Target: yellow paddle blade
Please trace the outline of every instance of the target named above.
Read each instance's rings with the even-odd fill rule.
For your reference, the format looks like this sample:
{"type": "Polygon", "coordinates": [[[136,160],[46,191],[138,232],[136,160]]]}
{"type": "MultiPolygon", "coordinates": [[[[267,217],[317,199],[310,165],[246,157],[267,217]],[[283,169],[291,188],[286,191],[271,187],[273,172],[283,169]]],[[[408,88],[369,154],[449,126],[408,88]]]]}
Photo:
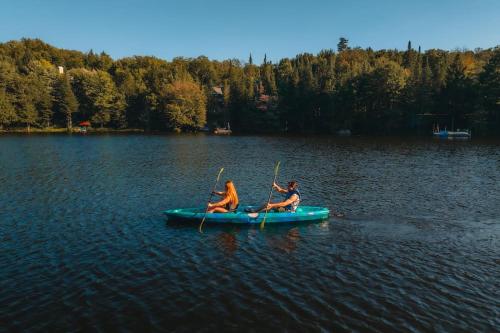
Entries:
{"type": "Polygon", "coordinates": [[[275,169],[275,173],[274,171],[275,177],[276,177],[278,173],[280,164],[280,162],[279,160],[276,164],[275,169]]]}
{"type": "Polygon", "coordinates": [[[224,168],[221,168],[218,174],[217,179],[217,183],[219,180],[221,175],[224,170],[224,168]]]}

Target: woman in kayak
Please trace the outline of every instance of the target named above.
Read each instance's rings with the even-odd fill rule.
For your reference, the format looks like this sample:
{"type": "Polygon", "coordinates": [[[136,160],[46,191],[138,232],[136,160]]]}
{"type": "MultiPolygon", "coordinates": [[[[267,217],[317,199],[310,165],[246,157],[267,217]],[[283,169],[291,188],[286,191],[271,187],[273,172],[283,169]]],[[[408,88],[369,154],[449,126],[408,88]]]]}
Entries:
{"type": "Polygon", "coordinates": [[[238,196],[233,182],[231,180],[227,180],[225,184],[225,192],[215,191],[212,193],[223,197],[221,201],[213,203],[208,203],[208,213],[224,213],[234,211],[238,208],[239,202],[238,196]]]}

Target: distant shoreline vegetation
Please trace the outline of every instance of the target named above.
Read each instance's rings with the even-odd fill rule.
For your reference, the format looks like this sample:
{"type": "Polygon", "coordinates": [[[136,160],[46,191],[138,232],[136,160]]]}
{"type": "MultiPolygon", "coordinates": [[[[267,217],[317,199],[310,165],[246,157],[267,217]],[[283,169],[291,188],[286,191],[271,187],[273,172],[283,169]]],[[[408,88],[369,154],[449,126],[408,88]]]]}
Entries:
{"type": "MultiPolygon", "coordinates": [[[[18,128],[0,129],[0,136],[2,133],[7,134],[26,134],[30,133],[35,134],[46,134],[57,133],[61,134],[76,133],[80,133],[82,132],[79,127],[75,127],[70,130],[66,128],[62,127],[51,127],[47,128],[39,127],[31,127],[28,132],[28,128],[22,128],[20,127],[18,128]]],[[[110,128],[91,128],[84,133],[98,134],[127,133],[143,133],[146,132],[142,129],[124,128],[120,129],[110,128]]]]}
{"type": "Polygon", "coordinates": [[[405,51],[350,48],[346,38],[341,37],[336,50],[324,50],[316,55],[305,53],[273,63],[265,58],[262,64],[255,65],[251,55],[246,63],[236,60],[214,61],[202,56],[195,58],[178,58],[168,61],[152,57],[137,56],[114,60],[105,53],[83,52],[56,48],[37,39],[25,39],[0,43],[0,131],[57,132],[77,127],[84,121],[96,129],[160,131],[193,131],[230,125],[232,130],[241,133],[336,133],[342,129],[361,134],[393,134],[430,132],[434,123],[443,127],[468,128],[477,134],[487,135],[500,133],[500,46],[488,49],[447,51],[434,49],[423,52],[413,48],[410,41],[405,51]]]}

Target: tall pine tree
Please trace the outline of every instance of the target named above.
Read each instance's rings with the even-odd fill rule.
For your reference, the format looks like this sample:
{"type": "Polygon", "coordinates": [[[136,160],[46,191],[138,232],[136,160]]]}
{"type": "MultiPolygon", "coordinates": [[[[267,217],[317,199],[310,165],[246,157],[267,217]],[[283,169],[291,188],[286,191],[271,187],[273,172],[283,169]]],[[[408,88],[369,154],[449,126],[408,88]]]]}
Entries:
{"type": "Polygon", "coordinates": [[[78,102],[73,92],[67,75],[61,75],[56,82],[54,89],[54,93],[55,107],[56,111],[65,122],[66,127],[69,131],[72,127],[72,117],[73,113],[77,111],[78,107],[78,102]]]}

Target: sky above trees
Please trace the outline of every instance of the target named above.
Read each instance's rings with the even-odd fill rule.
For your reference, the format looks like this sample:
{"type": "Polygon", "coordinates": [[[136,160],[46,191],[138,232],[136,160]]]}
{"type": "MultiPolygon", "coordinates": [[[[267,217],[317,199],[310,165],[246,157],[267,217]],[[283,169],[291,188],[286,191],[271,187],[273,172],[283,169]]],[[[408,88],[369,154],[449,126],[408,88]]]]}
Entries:
{"type": "Polygon", "coordinates": [[[223,59],[234,58],[246,60],[251,52],[256,63],[261,63],[266,53],[268,60],[274,61],[305,52],[317,53],[322,49],[335,48],[340,36],[348,37],[351,46],[370,47],[377,49],[405,49],[409,39],[415,47],[422,46],[422,50],[437,48],[450,50],[458,48],[488,48],[500,44],[500,0],[464,0],[378,1],[364,0],[342,1],[312,0],[308,1],[282,0],[277,1],[191,0],[177,1],[129,0],[89,1],[79,2],[60,0],[48,0],[2,1],[0,16],[0,42],[23,38],[40,38],[53,45],[67,49],[105,51],[115,59],[133,55],[152,55],[169,60],[177,56],[192,57],[204,55],[212,59],[223,59]]]}

